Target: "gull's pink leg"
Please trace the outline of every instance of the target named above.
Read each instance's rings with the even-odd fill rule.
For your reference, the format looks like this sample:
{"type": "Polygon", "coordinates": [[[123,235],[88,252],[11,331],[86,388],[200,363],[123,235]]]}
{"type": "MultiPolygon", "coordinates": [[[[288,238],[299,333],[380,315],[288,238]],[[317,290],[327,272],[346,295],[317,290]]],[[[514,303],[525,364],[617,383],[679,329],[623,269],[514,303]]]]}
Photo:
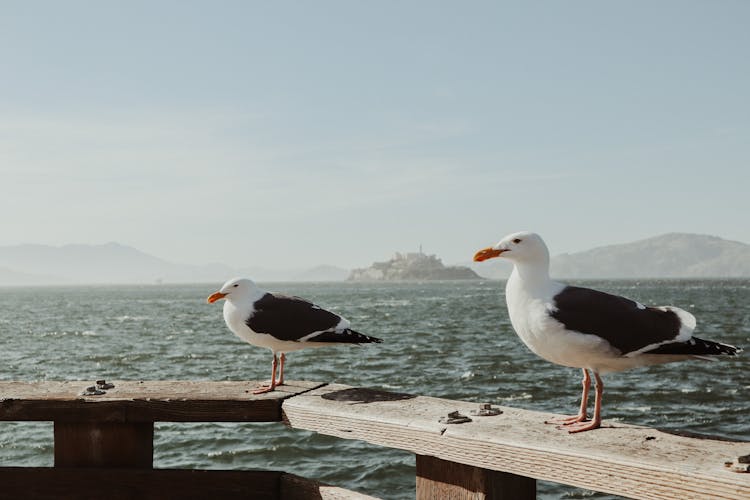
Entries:
{"type": "Polygon", "coordinates": [[[585,368],[582,369],[583,375],[582,385],[583,389],[580,408],[578,414],[573,416],[553,419],[544,422],[548,424],[554,424],[569,425],[575,423],[582,422],[587,420],[587,405],[591,380],[588,372],[585,368]]]}
{"type": "Polygon", "coordinates": [[[272,375],[270,385],[266,386],[262,385],[260,389],[253,391],[253,394],[260,394],[270,392],[274,390],[276,386],[277,354],[274,352],[273,356],[272,367],[272,375]]]}
{"type": "Polygon", "coordinates": [[[575,433],[595,429],[601,427],[601,411],[603,388],[603,382],[598,373],[594,372],[596,383],[596,392],[594,412],[592,420],[589,422],[580,422],[575,424],[571,424],[567,431],[570,433],[575,433]]]}
{"type": "Polygon", "coordinates": [[[284,369],[285,357],[286,359],[285,353],[281,353],[280,356],[279,378],[275,385],[277,386],[284,385],[284,369]]]}

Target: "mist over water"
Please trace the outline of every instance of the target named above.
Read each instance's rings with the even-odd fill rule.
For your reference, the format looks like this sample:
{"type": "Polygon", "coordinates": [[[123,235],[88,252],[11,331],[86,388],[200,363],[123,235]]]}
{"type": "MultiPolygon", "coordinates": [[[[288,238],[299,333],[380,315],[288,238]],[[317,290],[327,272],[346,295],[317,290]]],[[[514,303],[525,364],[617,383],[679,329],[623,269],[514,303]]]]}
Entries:
{"type": "MultiPolygon", "coordinates": [[[[384,344],[302,351],[289,354],[286,375],[291,380],[313,380],[563,413],[576,412],[580,390],[580,370],[554,366],[530,353],[511,330],[504,302],[502,282],[482,282],[272,284],[266,288],[303,296],[350,319],[355,330],[384,339],[384,344]]],[[[199,380],[261,380],[270,376],[271,352],[243,343],[224,326],[220,304],[206,305],[205,298],[221,284],[199,285],[0,288],[0,380],[190,379],[199,380]]],[[[389,499],[414,497],[414,456],[409,453],[288,429],[277,423],[156,423],[154,466],[164,468],[253,469],[283,470],[389,499]]],[[[744,441],[750,434],[750,382],[747,378],[748,352],[738,359],[715,363],[695,361],[644,368],[605,376],[604,418],[635,424],[708,434],[744,441]]],[[[583,283],[605,291],[625,295],[648,305],[675,305],[692,312],[699,321],[695,336],[750,347],[750,280],[676,281],[604,281],[583,283]]],[[[53,462],[52,424],[0,422],[0,466],[51,466],[53,462]]],[[[540,498],[613,498],[553,484],[539,483],[540,498]]]]}

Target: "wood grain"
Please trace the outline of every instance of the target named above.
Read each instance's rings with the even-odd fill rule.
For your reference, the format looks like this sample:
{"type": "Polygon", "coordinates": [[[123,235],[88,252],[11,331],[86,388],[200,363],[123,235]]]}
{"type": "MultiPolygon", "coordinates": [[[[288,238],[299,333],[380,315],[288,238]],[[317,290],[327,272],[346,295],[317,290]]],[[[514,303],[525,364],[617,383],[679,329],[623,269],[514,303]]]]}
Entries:
{"type": "Polygon", "coordinates": [[[104,423],[90,422],[78,423],[54,422],[54,463],[56,467],[100,467],[129,468],[151,468],[153,461],[153,444],[154,426],[152,422],[118,423],[108,422],[104,423]]]}
{"type": "Polygon", "coordinates": [[[536,481],[531,478],[471,466],[423,455],[416,455],[416,500],[423,500],[534,500],[536,496],[536,481]]]}
{"type": "Polygon", "coordinates": [[[332,486],[313,480],[301,477],[293,474],[282,473],[280,483],[280,500],[378,500],[374,497],[341,488],[332,486]]]}
{"type": "Polygon", "coordinates": [[[228,500],[241,499],[278,500],[281,473],[272,471],[174,470],[75,468],[31,468],[1,467],[0,472],[0,497],[10,499],[57,500],[128,500],[217,499],[228,500]]]}
{"type": "Polygon", "coordinates": [[[280,406],[282,400],[322,385],[314,382],[288,382],[273,392],[259,395],[251,394],[258,382],[246,381],[205,382],[201,381],[113,381],[115,387],[98,396],[82,396],[86,387],[93,385],[93,381],[39,382],[13,382],[1,381],[0,386],[0,421],[47,421],[70,422],[152,422],[159,421],[182,422],[228,422],[279,421],[281,417],[280,406]]]}
{"type": "Polygon", "coordinates": [[[738,456],[750,453],[750,443],[683,437],[652,429],[605,421],[603,429],[577,434],[569,434],[543,422],[554,415],[503,407],[504,413],[498,416],[474,417],[472,422],[461,424],[442,424],[437,419],[456,409],[467,416],[478,404],[429,397],[387,393],[336,385],[329,385],[284,401],[282,408],[284,422],[289,426],[347,439],[357,439],[383,446],[401,449],[453,462],[635,498],[681,500],[687,498],[720,499],[733,500],[750,497],[750,474],[731,473],[724,464],[738,456]]]}
{"type": "Polygon", "coordinates": [[[211,498],[225,500],[243,499],[264,500],[376,500],[376,498],[341,488],[329,486],[316,481],[276,471],[181,470],[175,469],[159,469],[151,470],[104,468],[46,468],[0,467],[0,498],[16,499],[55,500],[65,499],[78,500],[158,500],[187,499],[203,500],[211,498]]]}

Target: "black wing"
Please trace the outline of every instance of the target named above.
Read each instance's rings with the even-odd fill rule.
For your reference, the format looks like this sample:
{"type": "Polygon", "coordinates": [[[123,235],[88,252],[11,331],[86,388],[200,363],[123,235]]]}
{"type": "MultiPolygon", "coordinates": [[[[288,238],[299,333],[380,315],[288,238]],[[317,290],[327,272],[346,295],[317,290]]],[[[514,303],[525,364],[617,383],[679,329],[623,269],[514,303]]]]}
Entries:
{"type": "Polygon", "coordinates": [[[655,349],[647,351],[648,354],[664,354],[681,355],[704,356],[710,356],[725,355],[734,356],[742,352],[742,349],[737,347],[708,340],[704,340],[693,336],[692,338],[685,342],[668,343],[661,345],[655,349]]]}
{"type": "Polygon", "coordinates": [[[549,314],[564,325],[567,329],[604,338],[624,355],[648,346],[670,341],[678,337],[682,324],[677,314],[673,311],[643,306],[629,299],[586,288],[568,286],[553,298],[557,309],[549,314]]]}
{"type": "Polygon", "coordinates": [[[254,303],[254,312],[245,323],[255,332],[269,334],[278,339],[290,341],[298,341],[303,338],[307,341],[341,343],[359,343],[382,342],[382,340],[364,335],[348,328],[336,330],[342,318],[335,314],[299,297],[267,293],[254,303]],[[316,336],[308,337],[317,332],[316,336]]]}
{"type": "Polygon", "coordinates": [[[246,324],[254,331],[258,333],[267,333],[280,340],[296,341],[315,332],[320,332],[332,330],[340,323],[341,317],[331,312],[321,308],[302,298],[277,294],[266,293],[263,297],[254,303],[255,312],[247,319],[246,324]]]}

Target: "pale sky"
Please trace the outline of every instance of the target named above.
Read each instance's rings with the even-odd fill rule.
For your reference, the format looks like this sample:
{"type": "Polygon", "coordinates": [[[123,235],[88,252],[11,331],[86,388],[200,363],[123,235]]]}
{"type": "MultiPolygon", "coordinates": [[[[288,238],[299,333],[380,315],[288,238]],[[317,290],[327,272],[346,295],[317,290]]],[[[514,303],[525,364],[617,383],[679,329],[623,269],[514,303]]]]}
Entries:
{"type": "Polygon", "coordinates": [[[422,246],[448,263],[470,260],[475,251],[516,230],[535,230],[545,237],[553,254],[636,240],[672,231],[706,233],[750,243],[750,29],[750,1],[551,1],[547,2],[325,1],[0,1],[0,245],[120,242],[174,262],[279,268],[330,264],[356,268],[422,246]]]}

